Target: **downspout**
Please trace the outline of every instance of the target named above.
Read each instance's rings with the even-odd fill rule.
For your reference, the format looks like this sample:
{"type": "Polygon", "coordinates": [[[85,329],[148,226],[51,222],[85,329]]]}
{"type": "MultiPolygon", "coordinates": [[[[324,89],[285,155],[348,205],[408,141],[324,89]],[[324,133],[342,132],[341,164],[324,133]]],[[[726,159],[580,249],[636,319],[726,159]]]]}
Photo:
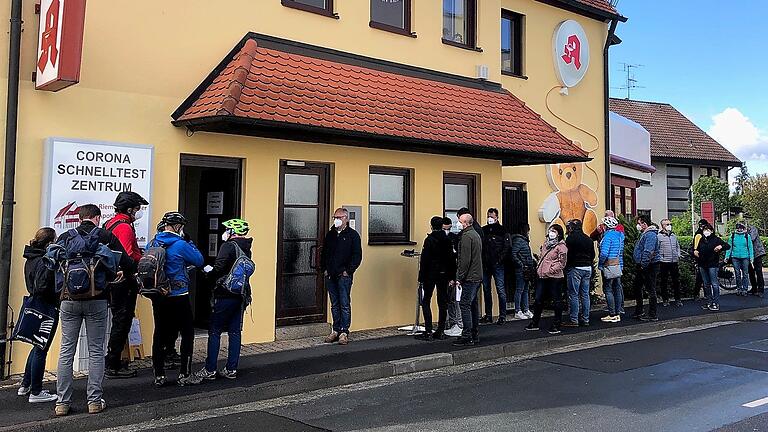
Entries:
{"type": "Polygon", "coordinates": [[[10,37],[9,62],[5,148],[5,164],[3,182],[2,215],[0,230],[0,360],[3,364],[0,368],[0,379],[6,379],[6,366],[8,311],[12,247],[12,236],[15,199],[14,194],[15,182],[19,86],[20,51],[22,28],[22,0],[11,0],[10,37]]]}
{"type": "Polygon", "coordinates": [[[609,49],[612,44],[616,28],[618,24],[618,18],[612,18],[603,52],[604,60],[603,70],[604,76],[604,134],[605,156],[605,164],[606,186],[605,191],[606,209],[612,208],[613,199],[611,175],[610,148],[609,105],[609,49]]]}

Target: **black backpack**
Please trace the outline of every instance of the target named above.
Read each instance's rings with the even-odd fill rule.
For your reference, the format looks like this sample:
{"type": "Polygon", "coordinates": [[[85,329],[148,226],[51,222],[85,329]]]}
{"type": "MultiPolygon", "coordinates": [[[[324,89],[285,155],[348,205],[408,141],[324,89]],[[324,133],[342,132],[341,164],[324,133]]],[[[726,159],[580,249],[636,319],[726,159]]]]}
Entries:
{"type": "Polygon", "coordinates": [[[148,298],[164,297],[170,293],[171,284],[165,271],[166,254],[166,245],[160,244],[149,248],[138,262],[136,278],[140,294],[148,298]]]}
{"type": "Polygon", "coordinates": [[[101,245],[99,241],[99,228],[94,228],[90,233],[83,235],[76,229],[69,229],[69,237],[57,244],[63,247],[63,259],[56,274],[56,292],[60,294],[62,299],[77,300],[85,300],[94,298],[100,295],[106,290],[107,282],[107,276],[106,271],[101,264],[101,258],[98,254],[101,245]]]}

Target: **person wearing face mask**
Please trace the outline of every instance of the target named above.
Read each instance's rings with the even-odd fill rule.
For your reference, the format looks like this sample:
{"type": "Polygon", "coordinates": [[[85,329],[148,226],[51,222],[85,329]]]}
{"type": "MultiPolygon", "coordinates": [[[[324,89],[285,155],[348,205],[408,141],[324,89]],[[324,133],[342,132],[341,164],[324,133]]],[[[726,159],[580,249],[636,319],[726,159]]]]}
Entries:
{"type": "Polygon", "coordinates": [[[701,219],[698,223],[696,232],[695,230],[692,246],[690,252],[690,253],[694,258],[695,282],[695,292],[697,297],[702,290],[703,284],[702,275],[698,261],[698,260],[695,256],[695,251],[698,246],[699,241],[703,238],[703,231],[709,223],[706,219],[701,219]]]}
{"type": "Polygon", "coordinates": [[[602,222],[606,229],[599,246],[599,251],[598,268],[602,271],[603,277],[603,287],[609,312],[608,316],[601,318],[602,322],[616,323],[621,321],[621,313],[623,309],[623,289],[621,283],[621,277],[623,273],[623,258],[625,235],[616,229],[619,224],[617,219],[613,217],[604,217],[602,222]]]}
{"type": "Polygon", "coordinates": [[[705,297],[705,303],[701,308],[713,311],[719,311],[719,306],[720,289],[719,285],[718,274],[720,259],[720,252],[730,248],[728,244],[722,241],[714,232],[714,229],[707,221],[702,230],[702,236],[694,252],[699,264],[699,268],[702,278],[705,297]]]}
{"type": "Polygon", "coordinates": [[[471,214],[462,214],[459,219],[463,227],[460,237],[458,250],[457,269],[455,280],[462,288],[460,302],[463,324],[463,332],[461,338],[454,342],[454,346],[470,346],[479,343],[478,326],[479,322],[478,291],[483,278],[482,257],[482,241],[473,226],[474,220],[471,214]]]}
{"type": "Polygon", "coordinates": [[[443,218],[435,215],[430,222],[431,231],[424,241],[420,261],[418,280],[422,286],[423,294],[421,306],[424,314],[425,332],[415,337],[427,341],[434,339],[443,339],[446,327],[447,311],[449,303],[448,285],[455,275],[450,273],[452,269],[455,273],[455,264],[450,263],[453,259],[453,246],[450,239],[445,233],[442,226],[443,218]],[[432,316],[431,305],[432,295],[437,290],[438,318],[438,326],[436,331],[432,334],[432,316]]]}
{"type": "Polygon", "coordinates": [[[658,235],[658,228],[652,225],[650,219],[643,214],[637,217],[637,230],[641,234],[635,245],[633,256],[636,268],[634,290],[636,305],[633,318],[645,321],[658,321],[657,308],[657,279],[660,269],[660,259],[658,235]],[[643,299],[643,290],[648,293],[649,303],[648,313],[644,314],[643,299]]]}
{"type": "Polygon", "coordinates": [[[679,260],[681,255],[679,242],[672,228],[671,220],[664,218],[661,222],[661,229],[658,236],[660,260],[660,292],[664,306],[669,306],[669,297],[668,282],[670,278],[676,307],[682,307],[680,287],[679,266],[679,260]]]}
{"type": "Polygon", "coordinates": [[[335,211],[333,225],[325,237],[320,260],[320,268],[323,272],[325,277],[325,285],[329,293],[333,323],[332,332],[325,338],[324,343],[332,343],[336,342],[340,345],[347,345],[349,340],[349,328],[351,324],[351,290],[353,282],[353,275],[360,265],[362,260],[361,240],[359,234],[349,226],[349,213],[347,209],[340,208],[335,211]]]}
{"type": "MultiPolygon", "coordinates": [[[[448,289],[448,303],[445,336],[457,337],[461,336],[463,325],[459,303],[456,299],[456,286],[450,279],[448,289]]],[[[442,221],[442,225],[443,231],[450,240],[452,247],[450,258],[447,271],[449,275],[455,275],[456,271],[456,263],[458,243],[458,236],[452,232],[453,224],[450,218],[444,217],[442,221]]]]}
{"type": "Polygon", "coordinates": [[[202,268],[204,264],[203,256],[194,244],[184,238],[184,227],[188,221],[180,212],[168,212],[162,217],[163,230],[150,241],[146,248],[163,247],[166,252],[164,271],[170,283],[170,293],[166,296],[152,298],[153,314],[155,323],[152,350],[155,385],[159,387],[166,385],[165,368],[165,357],[167,348],[180,332],[181,335],[181,361],[177,385],[182,386],[199,384],[203,379],[191,371],[192,356],[194,345],[194,330],[192,308],[189,295],[189,282],[188,267],[202,268]]]}
{"type": "Polygon", "coordinates": [[[566,243],[568,250],[566,277],[568,292],[570,319],[564,323],[562,327],[569,327],[588,326],[590,315],[590,283],[592,279],[592,271],[596,253],[594,243],[583,231],[582,221],[578,219],[573,219],[567,222],[568,235],[566,239],[566,243]]]}
{"type": "MultiPolygon", "coordinates": [[[[122,282],[113,285],[110,294],[110,309],[112,313],[112,322],[107,351],[105,377],[109,379],[129,378],[136,376],[136,371],[131,371],[122,364],[121,357],[134,318],[138,292],[137,282],[133,275],[126,275],[122,282]]],[[[134,223],[143,217],[142,207],[149,204],[142,196],[135,192],[125,191],[118,194],[114,203],[115,215],[104,224],[104,229],[112,233],[119,240],[130,259],[137,263],[142,258],[142,252],[138,244],[134,223]]]]}
{"type": "Polygon", "coordinates": [[[751,223],[748,226],[748,232],[753,244],[754,258],[749,269],[749,274],[751,286],[750,294],[758,296],[763,296],[764,291],[763,258],[766,254],[766,249],[760,237],[759,229],[751,223]]]}
{"type": "Polygon", "coordinates": [[[529,325],[524,328],[528,331],[538,331],[540,319],[544,308],[544,301],[551,298],[554,308],[554,317],[548,332],[553,335],[561,332],[560,328],[562,319],[562,291],[565,284],[565,277],[564,272],[568,257],[568,249],[564,240],[564,232],[560,225],[555,224],[549,228],[546,240],[540,247],[540,255],[537,271],[538,278],[536,286],[533,317],[529,325]]]}
{"type": "Polygon", "coordinates": [[[726,252],[725,258],[732,263],[736,279],[737,295],[744,296],[748,296],[749,286],[749,280],[748,271],[750,264],[754,259],[754,252],[752,240],[747,230],[746,225],[742,222],[737,222],[735,231],[728,239],[727,243],[729,248],[726,252]]]}
{"type": "Polygon", "coordinates": [[[497,325],[503,325],[506,320],[507,298],[504,284],[505,278],[504,260],[506,259],[509,245],[506,232],[498,220],[498,211],[495,207],[487,210],[487,224],[482,229],[484,234],[482,247],[483,277],[483,292],[485,315],[479,322],[484,323],[493,323],[493,298],[491,278],[495,283],[499,304],[498,303],[499,315],[497,325]]]}

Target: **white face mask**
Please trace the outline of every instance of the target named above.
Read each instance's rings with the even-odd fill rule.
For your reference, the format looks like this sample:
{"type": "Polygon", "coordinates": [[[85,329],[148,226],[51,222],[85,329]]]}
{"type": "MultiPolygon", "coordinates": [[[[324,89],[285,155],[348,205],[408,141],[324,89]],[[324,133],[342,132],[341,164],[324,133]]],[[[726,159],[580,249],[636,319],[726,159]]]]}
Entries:
{"type": "Polygon", "coordinates": [[[707,237],[711,236],[712,232],[713,231],[708,230],[704,230],[703,233],[704,236],[707,237]]]}
{"type": "Polygon", "coordinates": [[[229,231],[225,231],[222,235],[221,237],[224,242],[228,241],[230,239],[231,235],[229,231]]]}
{"type": "Polygon", "coordinates": [[[143,218],[144,214],[143,210],[141,209],[139,209],[134,215],[133,217],[134,221],[137,221],[143,218]]]}
{"type": "Polygon", "coordinates": [[[456,224],[456,228],[459,230],[463,230],[463,226],[461,222],[459,221],[457,221],[456,224]]]}
{"type": "Polygon", "coordinates": [[[557,233],[553,231],[549,231],[548,234],[548,239],[553,240],[557,239],[558,235],[557,233]]]}
{"type": "Polygon", "coordinates": [[[639,223],[638,225],[637,223],[636,228],[639,231],[643,231],[643,229],[641,225],[639,223]]]}
{"type": "Polygon", "coordinates": [[[670,225],[665,225],[664,228],[666,231],[671,232],[672,232],[672,226],[670,225]]]}
{"type": "Polygon", "coordinates": [[[451,231],[450,229],[443,229],[443,230],[447,236],[448,235],[449,235],[451,231]]]}
{"type": "Polygon", "coordinates": [[[334,222],[333,223],[335,228],[341,228],[343,224],[342,220],[339,218],[334,218],[334,222]]]}
{"type": "Polygon", "coordinates": [[[488,217],[487,222],[488,224],[492,224],[496,223],[496,219],[491,217],[488,217]]]}

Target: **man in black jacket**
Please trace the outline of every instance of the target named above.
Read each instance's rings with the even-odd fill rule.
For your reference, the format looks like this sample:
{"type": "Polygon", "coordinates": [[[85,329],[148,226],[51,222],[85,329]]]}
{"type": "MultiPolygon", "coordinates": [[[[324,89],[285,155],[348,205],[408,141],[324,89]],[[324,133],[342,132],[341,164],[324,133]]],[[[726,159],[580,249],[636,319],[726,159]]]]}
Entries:
{"type": "Polygon", "coordinates": [[[359,234],[349,226],[349,213],[347,209],[339,208],[334,212],[334,225],[326,235],[322,252],[320,266],[324,273],[326,286],[330,297],[333,321],[333,330],[325,339],[325,343],[332,343],[337,341],[341,345],[346,345],[348,341],[348,335],[351,322],[351,300],[350,296],[354,273],[360,265],[362,260],[361,240],[359,234]]]}
{"type": "Polygon", "coordinates": [[[454,276],[450,271],[455,269],[455,264],[450,263],[453,259],[453,247],[451,239],[445,233],[442,228],[443,217],[435,216],[430,221],[432,231],[425,239],[421,255],[418,279],[423,289],[423,296],[421,305],[423,310],[426,332],[416,337],[428,341],[434,339],[444,339],[444,334],[449,300],[448,285],[454,276]],[[432,335],[432,321],[431,304],[432,294],[437,289],[438,315],[438,328],[432,335]]]}
{"type": "Polygon", "coordinates": [[[504,261],[507,257],[508,247],[507,234],[498,220],[498,211],[495,207],[487,210],[487,224],[482,228],[483,234],[482,260],[483,264],[483,292],[485,315],[479,322],[484,323],[493,323],[492,315],[493,297],[491,283],[491,279],[494,279],[499,302],[499,316],[497,324],[503,325],[506,317],[507,298],[506,300],[504,261]]]}
{"type": "Polygon", "coordinates": [[[569,303],[570,321],[563,323],[563,327],[589,326],[590,300],[589,291],[593,265],[595,258],[595,248],[593,240],[583,232],[581,220],[575,219],[567,223],[568,235],[566,239],[566,244],[568,252],[567,256],[566,273],[569,303]]]}

